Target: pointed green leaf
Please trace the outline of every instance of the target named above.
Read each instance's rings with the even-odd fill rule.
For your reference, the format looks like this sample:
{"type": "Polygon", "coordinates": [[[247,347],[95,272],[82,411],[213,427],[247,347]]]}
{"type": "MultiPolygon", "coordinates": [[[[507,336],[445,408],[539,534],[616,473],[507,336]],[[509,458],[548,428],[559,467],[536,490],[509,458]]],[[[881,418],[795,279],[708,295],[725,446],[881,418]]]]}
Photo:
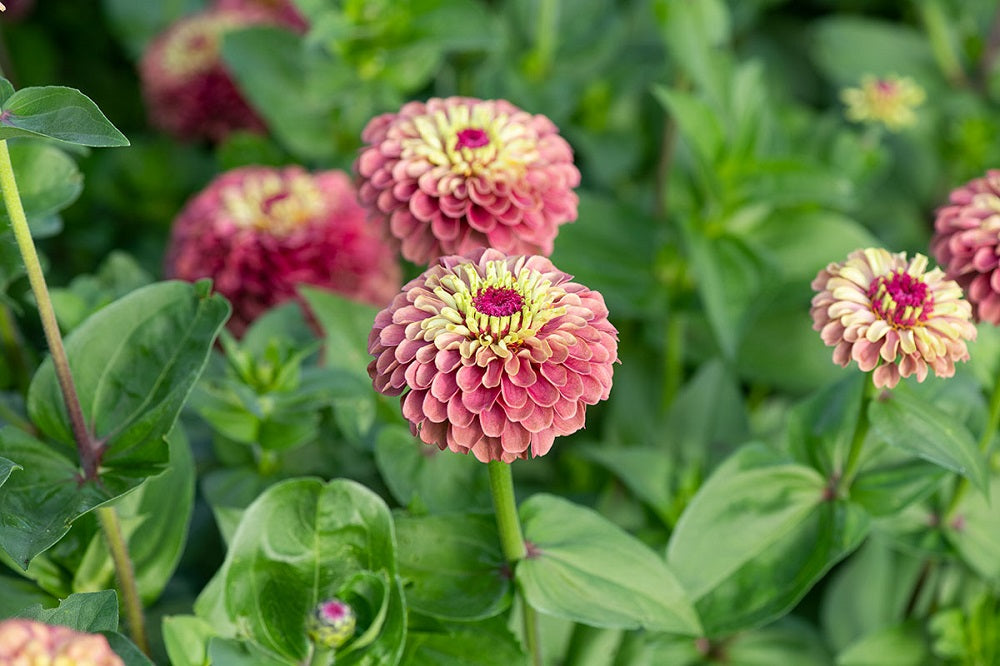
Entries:
{"type": "Polygon", "coordinates": [[[173,666],[202,666],[207,663],[208,642],[217,635],[215,630],[209,622],[194,616],[165,616],[162,622],[163,638],[169,659],[169,663],[173,666]]]}
{"type": "Polygon", "coordinates": [[[16,92],[0,105],[0,140],[22,136],[47,137],[80,145],[98,147],[129,146],[129,141],[104,115],[93,101],[76,89],[58,86],[24,88],[16,92]]]}
{"type": "Polygon", "coordinates": [[[412,632],[407,635],[406,650],[401,661],[402,666],[528,666],[528,659],[519,642],[502,622],[491,622],[463,623],[450,627],[446,630],[432,632],[426,631],[412,632]]]}
{"type": "Polygon", "coordinates": [[[118,614],[118,601],[116,593],[112,590],[105,590],[99,592],[72,594],[61,602],[56,609],[44,609],[39,605],[27,609],[19,616],[40,621],[49,624],[69,627],[77,631],[92,633],[104,631],[117,631],[119,619],[118,614]]]}
{"type": "MultiPolygon", "coordinates": [[[[74,161],[63,151],[53,146],[34,141],[19,141],[8,146],[22,204],[34,237],[39,238],[51,234],[41,225],[48,220],[55,219],[55,214],[76,200],[83,188],[83,177],[74,161]]],[[[0,203],[0,226],[10,226],[9,217],[4,204],[0,203]]]]}
{"type": "Polygon", "coordinates": [[[552,495],[538,494],[523,503],[519,512],[532,554],[517,564],[515,576],[529,603],[541,612],[594,626],[663,631],[699,636],[702,628],[686,594],[665,562],[642,543],[593,511],[552,495]]]}

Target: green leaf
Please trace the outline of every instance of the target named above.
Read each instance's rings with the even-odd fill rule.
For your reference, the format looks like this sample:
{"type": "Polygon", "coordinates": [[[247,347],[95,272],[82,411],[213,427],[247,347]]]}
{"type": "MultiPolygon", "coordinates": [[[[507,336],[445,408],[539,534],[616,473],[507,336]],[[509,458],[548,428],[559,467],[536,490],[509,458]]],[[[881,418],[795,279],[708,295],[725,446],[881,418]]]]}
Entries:
{"type": "Polygon", "coordinates": [[[400,504],[422,509],[432,513],[444,513],[458,510],[491,510],[492,502],[484,466],[472,456],[459,455],[424,444],[412,435],[406,427],[391,425],[382,428],[378,433],[375,446],[375,460],[382,477],[392,494],[400,504]]]}
{"type": "Polygon", "coordinates": [[[967,477],[983,494],[988,493],[988,473],[985,460],[969,430],[952,416],[935,405],[920,398],[905,384],[901,384],[891,392],[885,392],[877,399],[870,402],[868,414],[875,433],[882,439],[892,445],[913,453],[931,462],[967,477]]]}
{"type": "Polygon", "coordinates": [[[20,465],[4,457],[0,457],[0,486],[2,486],[7,480],[13,471],[23,469],[20,465]]]}
{"type": "Polygon", "coordinates": [[[372,358],[368,352],[367,341],[378,310],[371,306],[353,301],[331,291],[311,286],[300,286],[299,290],[325,333],[325,363],[327,367],[342,368],[368,381],[367,367],[372,358]]]}
{"type": "Polygon", "coordinates": [[[14,94],[15,90],[11,82],[5,78],[0,77],[0,105],[1,105],[14,94]]]}
{"type": "Polygon", "coordinates": [[[5,575],[0,575],[0,618],[16,616],[22,610],[35,605],[46,608],[57,606],[57,600],[30,581],[23,578],[17,578],[5,575]]]}
{"type": "Polygon", "coordinates": [[[925,35],[912,26],[856,16],[838,15],[818,20],[809,43],[814,60],[836,86],[858,85],[864,75],[885,75],[914,76],[919,81],[940,79],[931,49],[925,35]]]}
{"type": "Polygon", "coordinates": [[[723,123],[716,109],[700,97],[692,93],[656,85],[653,90],[654,95],[670,114],[677,126],[680,135],[691,149],[702,170],[709,173],[718,162],[726,145],[726,135],[723,123]]]}
{"type": "Polygon", "coordinates": [[[473,621],[495,616],[510,606],[511,584],[497,535],[496,523],[492,515],[460,514],[415,517],[397,514],[394,519],[399,552],[399,571],[406,587],[407,606],[412,610],[444,620],[473,621]]]}
{"type": "Polygon", "coordinates": [[[641,500],[650,505],[667,525],[671,522],[671,510],[675,495],[675,485],[676,461],[670,456],[665,454],[662,447],[644,446],[609,446],[601,444],[588,444],[574,448],[578,454],[607,468],[641,500]]]}
{"type": "Polygon", "coordinates": [[[58,86],[24,88],[16,92],[0,105],[0,140],[23,136],[51,138],[79,145],[98,147],[129,146],[129,140],[111,124],[93,101],[76,89],[58,86]]]}
{"type": "Polygon", "coordinates": [[[526,540],[530,543],[530,556],[517,564],[515,575],[527,601],[539,611],[592,626],[674,632],[689,635],[700,635],[701,626],[688,598],[669,567],[645,545],[593,511],[552,495],[538,494],[525,501],[519,510],[526,540]]]}
{"type": "Polygon", "coordinates": [[[162,625],[164,643],[171,666],[202,666],[207,663],[207,653],[209,640],[217,634],[211,624],[200,618],[188,615],[182,616],[167,616],[163,618],[162,625]]]}
{"type": "Polygon", "coordinates": [[[270,487],[246,511],[230,545],[225,562],[194,605],[197,615],[209,621],[223,637],[236,638],[236,628],[259,650],[283,661],[301,663],[309,653],[305,624],[318,602],[336,596],[352,604],[359,618],[356,637],[338,651],[337,664],[395,664],[402,651],[405,634],[405,607],[396,569],[396,546],[391,514],[382,499],[357,483],[338,479],[326,484],[314,479],[294,479],[270,487]]]}
{"type": "Polygon", "coordinates": [[[229,544],[246,508],[269,486],[273,484],[274,480],[263,477],[253,468],[240,467],[214,470],[204,475],[201,480],[202,491],[211,508],[223,540],[229,544]]]}
{"type": "Polygon", "coordinates": [[[789,413],[786,432],[787,448],[797,460],[812,467],[825,476],[830,477],[843,468],[850,448],[861,407],[863,394],[868,377],[863,373],[854,372],[844,377],[841,381],[828,385],[794,407],[789,413]]]}
{"type": "MultiPolygon", "coordinates": [[[[78,198],[83,188],[83,177],[73,160],[63,151],[53,146],[34,141],[18,141],[8,146],[22,204],[34,237],[39,238],[49,235],[43,224],[78,198]]],[[[10,220],[4,204],[0,204],[0,225],[9,226],[10,220]]]]}
{"type": "Polygon", "coordinates": [[[948,475],[947,470],[925,460],[911,459],[883,465],[867,465],[852,484],[850,490],[850,500],[865,508],[872,517],[892,515],[923,499],[936,489],[948,475]]]}
{"type": "MultiPolygon", "coordinates": [[[[953,546],[963,561],[983,577],[990,580],[1000,579],[1000,513],[987,497],[982,494],[966,494],[944,530],[945,537],[953,546]]],[[[993,477],[990,484],[990,495],[995,498],[1000,491],[1000,479],[993,477]]]]}
{"type": "Polygon", "coordinates": [[[707,0],[696,2],[676,2],[672,0],[657,0],[655,6],[658,14],[664,42],[671,56],[694,81],[698,87],[706,91],[715,99],[721,101],[726,96],[725,83],[724,50],[720,48],[729,40],[731,27],[728,7],[722,0],[707,0]]]}
{"type": "Polygon", "coordinates": [[[920,621],[914,620],[906,623],[889,627],[870,633],[838,654],[836,661],[837,666],[869,666],[874,663],[883,666],[922,666],[927,663],[931,656],[920,621]]]}
{"type": "Polygon", "coordinates": [[[121,657],[126,666],[156,666],[134,643],[122,634],[115,632],[102,632],[109,644],[112,650],[121,657]]]}
{"type": "Polygon", "coordinates": [[[826,480],[814,470],[792,462],[762,445],[752,444],[743,447],[720,466],[693,498],[678,522],[668,545],[667,560],[694,601],[709,636],[719,636],[758,626],[787,612],[829,568],[857,547],[867,532],[867,516],[847,503],[826,500],[826,480]]]}
{"type": "Polygon", "coordinates": [[[98,592],[73,594],[61,601],[58,607],[53,609],[43,609],[40,604],[26,609],[18,616],[40,621],[48,624],[65,626],[81,632],[93,633],[105,631],[118,631],[118,601],[116,593],[111,589],[98,592]]]}
{"type": "MultiPolygon", "coordinates": [[[[202,371],[215,338],[228,315],[230,305],[219,295],[205,295],[203,286],[173,280],[140,288],[102,309],[72,332],[66,341],[66,349],[86,422],[95,437],[106,442],[105,466],[115,464],[132,466],[165,463],[163,437],[170,429],[184,401],[202,371]]],[[[50,358],[38,370],[28,393],[28,411],[34,423],[45,435],[70,447],[74,441],[52,363],[50,358]]]]}
{"type": "Polygon", "coordinates": [[[526,666],[529,662],[518,641],[503,624],[496,622],[485,623],[480,622],[452,626],[446,631],[431,632],[423,631],[410,632],[407,637],[406,648],[401,664],[405,666],[526,666]]]}

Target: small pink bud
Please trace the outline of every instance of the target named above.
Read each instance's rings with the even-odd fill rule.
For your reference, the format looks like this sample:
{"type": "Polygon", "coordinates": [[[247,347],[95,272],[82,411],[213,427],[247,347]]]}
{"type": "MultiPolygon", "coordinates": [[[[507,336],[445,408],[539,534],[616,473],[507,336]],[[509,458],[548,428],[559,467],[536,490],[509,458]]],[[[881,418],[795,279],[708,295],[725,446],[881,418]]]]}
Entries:
{"type": "Polygon", "coordinates": [[[310,617],[307,632],[310,640],[320,648],[329,650],[340,647],[354,635],[356,624],[356,616],[350,605],[336,598],[319,603],[310,617]]]}

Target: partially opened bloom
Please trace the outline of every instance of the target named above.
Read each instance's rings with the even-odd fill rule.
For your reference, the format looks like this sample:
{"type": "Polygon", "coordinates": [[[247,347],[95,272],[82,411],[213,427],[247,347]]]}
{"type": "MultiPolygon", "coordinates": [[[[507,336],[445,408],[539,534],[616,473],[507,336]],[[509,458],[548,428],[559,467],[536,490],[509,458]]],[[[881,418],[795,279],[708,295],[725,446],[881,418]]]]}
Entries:
{"type": "Polygon", "coordinates": [[[367,368],[377,390],[388,395],[401,395],[402,412],[421,441],[461,453],[472,452],[479,461],[508,461],[547,454],[557,436],[571,434],[584,426],[586,407],[607,398],[612,384],[612,365],[617,359],[617,332],[608,320],[603,296],[573,281],[542,256],[506,256],[494,249],[479,249],[469,254],[444,257],[406,285],[387,308],[377,315],[369,340],[369,351],[375,358],[367,368]]]}
{"type": "Polygon", "coordinates": [[[124,666],[124,662],[111,648],[106,638],[99,634],[86,634],[61,626],[54,626],[27,619],[11,619],[0,622],[0,664],[14,666],[24,665],[29,666],[124,666]]]}
{"type": "Polygon", "coordinates": [[[166,276],[191,281],[206,277],[213,278],[215,288],[232,302],[234,311],[229,327],[239,336],[250,322],[272,306],[296,296],[296,285],[303,283],[332,289],[357,300],[381,306],[396,293],[402,277],[391,247],[367,223],[349,175],[333,170],[310,174],[298,166],[282,168],[244,167],[221,174],[187,204],[175,220],[166,258],[166,276]]]}
{"type": "Polygon", "coordinates": [[[573,162],[572,150],[549,119],[523,111],[506,101],[456,97],[406,103],[398,113],[380,115],[369,122],[361,136],[366,145],[354,166],[360,178],[359,196],[374,218],[385,222],[401,243],[402,256],[422,265],[444,254],[462,254],[479,247],[491,247],[508,254],[551,254],[558,226],[576,219],[578,198],[574,191],[581,177],[573,162]]]}
{"type": "Polygon", "coordinates": [[[1000,326],[1000,170],[991,170],[983,177],[975,179],[951,192],[949,204],[939,209],[935,222],[935,232],[931,242],[931,248],[938,262],[945,268],[947,275],[964,288],[977,319],[1000,326]]]}
{"type": "Polygon", "coordinates": [[[830,264],[818,274],[811,287],[818,292],[812,300],[813,329],[820,331],[826,345],[835,347],[833,360],[844,367],[854,360],[863,372],[874,370],[873,379],[877,387],[894,387],[901,378],[915,374],[919,382],[925,380],[929,367],[937,376],[948,377],[954,375],[954,362],[969,359],[966,342],[976,338],[976,330],[971,321],[971,306],[963,297],[961,288],[938,268],[927,271],[927,258],[919,253],[907,261],[905,253],[891,254],[881,247],[853,251],[845,262],[830,264]]]}
{"type": "Polygon", "coordinates": [[[925,101],[926,94],[923,89],[910,78],[893,76],[879,78],[870,75],[862,78],[861,86],[857,88],[846,88],[841,93],[841,98],[847,107],[845,113],[848,119],[857,122],[884,124],[888,130],[896,131],[916,124],[917,118],[914,109],[925,101]]]}
{"type": "Polygon", "coordinates": [[[243,97],[221,59],[220,46],[225,33],[253,25],[278,23],[268,10],[250,8],[241,10],[212,9],[181,18],[155,39],[146,50],[140,63],[140,74],[144,99],[151,122],[159,128],[180,139],[201,138],[219,141],[235,130],[265,131],[264,123],[243,97]]]}

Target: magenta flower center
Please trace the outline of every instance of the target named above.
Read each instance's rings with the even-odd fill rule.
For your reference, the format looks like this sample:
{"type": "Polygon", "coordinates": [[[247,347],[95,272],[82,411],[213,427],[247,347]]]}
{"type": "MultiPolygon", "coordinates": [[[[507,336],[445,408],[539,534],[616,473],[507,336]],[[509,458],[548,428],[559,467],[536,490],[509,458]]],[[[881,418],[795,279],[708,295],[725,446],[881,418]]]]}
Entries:
{"type": "Polygon", "coordinates": [[[320,612],[324,620],[331,622],[335,622],[344,618],[349,614],[346,606],[343,602],[335,600],[321,604],[320,612]]]}
{"type": "Polygon", "coordinates": [[[524,305],[524,299],[516,289],[505,287],[500,288],[491,286],[485,288],[472,299],[472,304],[476,311],[487,316],[508,317],[521,310],[524,305]]]}
{"type": "Polygon", "coordinates": [[[483,129],[477,128],[466,128],[457,132],[456,149],[465,148],[480,148],[490,143],[489,135],[483,129]]]}
{"type": "Polygon", "coordinates": [[[872,310],[880,318],[896,328],[911,328],[926,321],[933,309],[933,298],[928,292],[928,287],[922,280],[902,271],[896,271],[887,276],[880,276],[869,286],[867,294],[872,304],[872,310]]]}

